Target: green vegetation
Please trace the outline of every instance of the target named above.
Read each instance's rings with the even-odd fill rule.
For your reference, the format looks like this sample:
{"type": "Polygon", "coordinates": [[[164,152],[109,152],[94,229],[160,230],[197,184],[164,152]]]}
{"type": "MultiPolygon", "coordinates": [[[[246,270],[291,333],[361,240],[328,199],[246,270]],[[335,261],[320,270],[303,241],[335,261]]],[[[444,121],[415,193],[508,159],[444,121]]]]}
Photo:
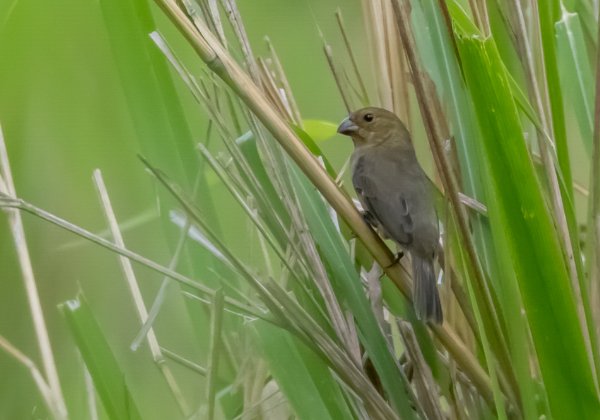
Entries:
{"type": "Polygon", "coordinates": [[[100,0],[97,4],[70,1],[59,9],[25,0],[0,4],[0,58],[0,123],[0,206],[5,214],[0,223],[2,286],[0,297],[0,418],[57,418],[162,419],[167,418],[288,419],[597,418],[600,412],[600,96],[596,90],[599,32],[595,1],[367,0],[337,10],[332,2],[201,0],[100,0]],[[442,193],[444,325],[425,325],[416,319],[411,303],[410,263],[393,264],[395,248],[368,228],[352,202],[347,173],[351,145],[334,130],[347,111],[374,104],[393,110],[409,125],[418,155],[442,193]]]}

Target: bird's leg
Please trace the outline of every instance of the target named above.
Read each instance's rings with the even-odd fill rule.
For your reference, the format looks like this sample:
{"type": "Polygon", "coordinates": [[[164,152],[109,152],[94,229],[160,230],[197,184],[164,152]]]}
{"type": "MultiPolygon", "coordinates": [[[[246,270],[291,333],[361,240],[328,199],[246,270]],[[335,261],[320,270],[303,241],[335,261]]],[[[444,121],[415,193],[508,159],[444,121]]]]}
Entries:
{"type": "MultiPolygon", "coordinates": [[[[375,229],[377,228],[377,224],[376,220],[372,214],[368,211],[364,210],[366,211],[359,211],[359,212],[362,217],[364,222],[370,226],[371,228],[375,229]]],[[[351,232],[352,238],[356,238],[357,236],[355,232],[351,232]]]]}
{"type": "Polygon", "coordinates": [[[388,266],[384,267],[384,269],[388,269],[395,265],[396,264],[398,264],[403,257],[404,256],[404,252],[403,251],[399,251],[395,256],[394,261],[390,264],[388,266]]]}
{"type": "Polygon", "coordinates": [[[366,210],[360,212],[363,219],[365,223],[366,223],[373,228],[376,228],[377,224],[376,220],[372,213],[366,210]]]}
{"type": "MultiPolygon", "coordinates": [[[[377,227],[377,222],[375,221],[375,217],[371,213],[366,210],[359,210],[359,212],[363,219],[363,221],[374,229],[378,228],[377,227]]],[[[357,238],[357,236],[355,232],[351,232],[351,238],[357,238]]]]}

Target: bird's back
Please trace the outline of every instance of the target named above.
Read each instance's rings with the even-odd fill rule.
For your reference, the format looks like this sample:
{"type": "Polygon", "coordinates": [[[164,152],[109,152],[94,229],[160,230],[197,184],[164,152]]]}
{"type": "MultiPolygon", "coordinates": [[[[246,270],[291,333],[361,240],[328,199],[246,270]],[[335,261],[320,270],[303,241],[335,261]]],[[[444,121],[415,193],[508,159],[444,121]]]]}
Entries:
{"type": "Polygon", "coordinates": [[[432,192],[433,186],[419,164],[412,148],[408,149],[397,144],[388,144],[356,148],[352,156],[353,178],[353,185],[363,205],[379,223],[387,235],[406,248],[420,254],[429,254],[435,251],[438,241],[438,227],[432,192]]]}
{"type": "Polygon", "coordinates": [[[438,227],[433,198],[433,186],[417,161],[408,130],[400,120],[391,112],[384,109],[370,107],[353,112],[339,125],[338,132],[352,137],[355,148],[352,158],[352,180],[358,196],[368,214],[366,220],[377,227],[383,235],[393,239],[409,252],[412,269],[414,306],[417,317],[422,320],[439,324],[443,322],[443,313],[440,299],[437,289],[434,263],[438,246],[438,227]]]}

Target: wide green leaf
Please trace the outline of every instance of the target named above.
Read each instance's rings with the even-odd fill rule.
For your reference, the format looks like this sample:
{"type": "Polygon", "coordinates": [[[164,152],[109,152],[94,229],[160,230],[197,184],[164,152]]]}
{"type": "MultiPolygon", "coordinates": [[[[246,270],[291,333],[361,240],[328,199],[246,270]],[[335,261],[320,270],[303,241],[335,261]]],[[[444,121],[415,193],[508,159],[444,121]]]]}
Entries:
{"type": "Polygon", "coordinates": [[[337,382],[325,362],[299,340],[286,331],[263,322],[257,322],[256,329],[259,337],[258,342],[273,374],[281,389],[288,399],[300,419],[343,419],[352,418],[351,412],[337,382]]]}
{"type": "Polygon", "coordinates": [[[315,142],[321,142],[326,140],[332,137],[337,134],[337,125],[329,121],[308,119],[303,121],[303,126],[304,130],[308,133],[315,142]]]}
{"type": "Polygon", "coordinates": [[[292,173],[299,200],[310,230],[316,242],[329,274],[333,288],[339,301],[343,302],[353,314],[359,337],[373,363],[392,404],[403,418],[414,418],[414,412],[409,404],[408,395],[408,386],[402,373],[379,326],[353,264],[340,232],[336,228],[323,198],[295,166],[292,173]]]}
{"type": "Polygon", "coordinates": [[[599,412],[600,408],[574,300],[566,265],[558,237],[525,143],[516,105],[510,93],[510,83],[492,39],[483,40],[475,37],[465,37],[459,41],[459,50],[464,64],[465,78],[475,105],[476,113],[481,129],[481,159],[487,166],[488,211],[494,237],[504,234],[506,239],[505,250],[510,260],[521,292],[553,418],[592,418],[599,412]]]}
{"type": "Polygon", "coordinates": [[[560,21],[555,24],[556,31],[557,47],[561,85],[577,119],[582,140],[588,155],[591,155],[592,146],[593,114],[594,103],[593,90],[594,83],[587,53],[587,49],[579,15],[564,10],[560,21]]]}
{"type": "MultiPolygon", "coordinates": [[[[464,192],[482,203],[486,203],[483,173],[485,169],[480,162],[479,140],[481,136],[473,105],[465,86],[458,59],[454,52],[454,40],[438,5],[427,2],[414,2],[415,6],[412,14],[413,28],[428,28],[424,30],[414,31],[418,45],[418,49],[426,68],[433,80],[441,102],[445,104],[446,114],[455,144],[462,177],[460,181],[464,192]]],[[[494,309],[502,314],[502,318],[506,324],[507,343],[511,358],[511,367],[518,377],[518,389],[526,412],[535,414],[535,408],[530,375],[526,375],[529,363],[526,347],[523,352],[522,344],[527,338],[526,325],[512,309],[519,304],[519,295],[514,285],[503,281],[491,236],[489,220],[481,214],[471,213],[471,220],[475,242],[482,262],[487,272],[500,306],[494,309]]],[[[463,9],[454,2],[450,2],[449,7],[454,24],[474,34],[480,33],[476,27],[464,13],[463,9]]],[[[452,232],[449,220],[444,222],[447,232],[452,232]]],[[[473,294],[472,306],[477,309],[477,296],[473,294]]],[[[448,246],[456,254],[460,254],[458,247],[448,246]]],[[[493,352],[499,350],[489,345],[485,347],[493,352]]],[[[447,240],[452,241],[452,234],[446,234],[447,240]]],[[[486,344],[487,340],[481,335],[481,343],[486,344]]],[[[484,324],[479,326],[482,331],[486,331],[484,324]]],[[[466,271],[461,277],[467,279],[466,271]]],[[[494,386],[497,395],[500,391],[494,386]]],[[[463,282],[466,291],[468,285],[463,282]]],[[[455,244],[460,247],[460,241],[455,244]]]]}
{"type": "Polygon", "coordinates": [[[59,306],[65,318],[78,349],[93,380],[95,388],[110,419],[119,420],[130,419],[134,420],[142,418],[132,397],[122,369],[119,365],[83,294],[81,294],[75,299],[67,301],[59,306]]]}
{"type": "Polygon", "coordinates": [[[563,107],[563,95],[561,87],[558,69],[557,42],[555,34],[554,25],[559,16],[559,0],[548,0],[539,3],[538,10],[541,39],[542,43],[544,66],[546,75],[547,91],[552,93],[548,97],[551,110],[552,124],[557,157],[561,173],[567,187],[566,193],[572,198],[572,180],[569,157],[569,150],[567,142],[565,117],[563,107]]]}

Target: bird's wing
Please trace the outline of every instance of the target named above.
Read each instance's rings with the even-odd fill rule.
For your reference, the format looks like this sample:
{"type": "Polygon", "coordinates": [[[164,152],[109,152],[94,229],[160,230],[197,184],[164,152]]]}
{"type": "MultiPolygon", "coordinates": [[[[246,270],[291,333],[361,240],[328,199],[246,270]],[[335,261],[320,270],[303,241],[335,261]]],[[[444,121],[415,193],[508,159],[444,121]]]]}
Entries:
{"type": "Polygon", "coordinates": [[[366,165],[359,160],[355,167],[352,179],[355,190],[366,211],[368,211],[376,220],[386,235],[402,245],[409,245],[413,240],[414,225],[408,202],[399,191],[385,191],[377,181],[377,177],[373,175],[373,171],[366,170],[366,165]]]}

